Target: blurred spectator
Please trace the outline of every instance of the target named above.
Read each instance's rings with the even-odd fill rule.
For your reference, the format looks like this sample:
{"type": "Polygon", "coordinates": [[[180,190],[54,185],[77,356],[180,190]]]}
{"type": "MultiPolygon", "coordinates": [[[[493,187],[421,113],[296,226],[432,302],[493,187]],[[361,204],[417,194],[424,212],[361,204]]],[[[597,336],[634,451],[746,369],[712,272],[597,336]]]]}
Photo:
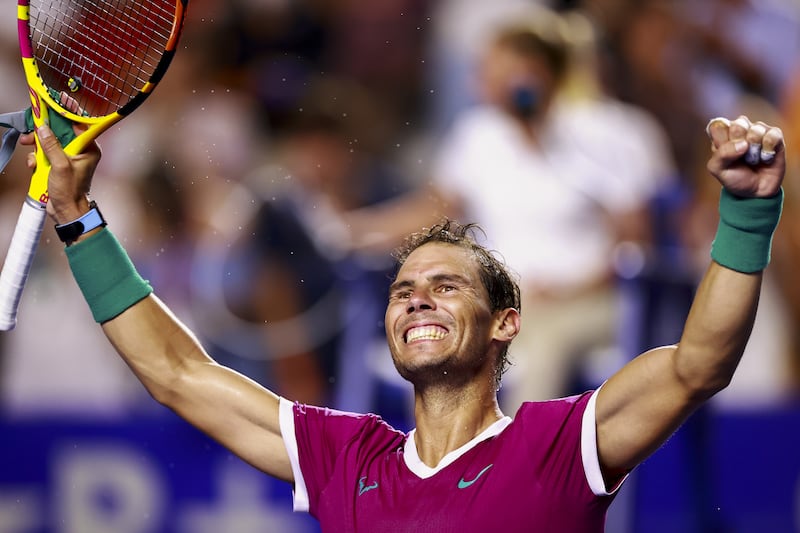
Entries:
{"type": "Polygon", "coordinates": [[[428,117],[428,127],[433,135],[441,135],[450,127],[453,120],[461,111],[477,103],[480,99],[475,74],[475,65],[497,25],[518,15],[529,16],[534,2],[530,0],[496,0],[489,2],[482,0],[439,0],[431,7],[432,29],[426,54],[426,78],[430,84],[425,107],[428,117]]]}

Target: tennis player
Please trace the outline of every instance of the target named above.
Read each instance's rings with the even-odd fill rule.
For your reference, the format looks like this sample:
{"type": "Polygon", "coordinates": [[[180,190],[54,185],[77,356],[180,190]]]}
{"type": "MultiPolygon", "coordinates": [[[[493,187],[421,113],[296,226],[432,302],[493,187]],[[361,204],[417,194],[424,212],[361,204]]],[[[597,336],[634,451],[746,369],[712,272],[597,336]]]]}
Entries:
{"type": "Polygon", "coordinates": [[[399,269],[389,293],[384,325],[397,371],[415,386],[415,429],[406,435],[390,427],[378,417],[292,403],[212,360],[186,327],[152,293],[87,196],[100,153],[96,146],[85,154],[67,158],[49,129],[39,129],[43,148],[52,165],[48,210],[65,242],[69,264],[97,323],[152,396],[258,469],[293,484],[295,509],[312,513],[325,531],[460,532],[486,531],[603,532],[606,511],[629,472],[662,445],[697,408],[730,382],[749,336],[757,306],[763,271],[769,261],[772,235],[780,218],[785,159],[781,130],[740,116],[736,120],[714,119],[708,127],[712,150],[707,169],[721,184],[719,229],[711,250],[711,262],[700,285],[678,344],[655,348],[634,359],[597,389],[577,396],[525,404],[511,417],[499,411],[497,392],[507,349],[521,327],[519,287],[495,256],[475,243],[470,228],[450,221],[411,236],[398,253],[399,269]]]}

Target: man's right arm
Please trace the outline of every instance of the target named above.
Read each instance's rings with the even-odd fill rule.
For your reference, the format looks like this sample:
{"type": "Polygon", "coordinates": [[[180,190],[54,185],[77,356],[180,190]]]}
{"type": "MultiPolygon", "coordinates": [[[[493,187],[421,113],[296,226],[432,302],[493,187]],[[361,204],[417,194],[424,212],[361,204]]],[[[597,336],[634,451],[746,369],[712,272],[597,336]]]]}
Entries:
{"type": "MultiPolygon", "coordinates": [[[[111,235],[96,227],[79,237],[67,250],[72,269],[96,319],[115,348],[153,397],[256,468],[283,480],[294,481],[288,453],[282,439],[279,420],[279,397],[246,377],[216,363],[204,350],[195,337],[149,289],[128,262],[127,256],[111,235]]],[[[66,155],[49,128],[41,127],[38,132],[42,148],[50,162],[48,213],[57,224],[64,224],[81,216],[89,209],[87,196],[95,169],[100,158],[100,150],[94,143],[82,154],[72,157],[66,155]]],[[[20,144],[33,145],[33,134],[21,136],[20,144]]],[[[28,156],[28,165],[35,168],[35,158],[28,156]]]]}
{"type": "Polygon", "coordinates": [[[155,400],[173,410],[180,416],[255,467],[280,479],[293,482],[292,470],[279,426],[279,397],[246,377],[215,362],[204,350],[196,338],[155,295],[150,295],[101,326],[111,343],[155,400]]]}

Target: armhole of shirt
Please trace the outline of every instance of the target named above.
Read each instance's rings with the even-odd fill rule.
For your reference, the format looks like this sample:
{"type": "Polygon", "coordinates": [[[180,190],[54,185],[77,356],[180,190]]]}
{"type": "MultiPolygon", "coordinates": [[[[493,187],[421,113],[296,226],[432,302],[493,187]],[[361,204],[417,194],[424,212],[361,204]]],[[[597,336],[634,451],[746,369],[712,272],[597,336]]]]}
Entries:
{"type": "Polygon", "coordinates": [[[601,387],[599,387],[591,396],[587,404],[582,417],[581,440],[581,452],[583,465],[586,478],[589,486],[593,494],[598,497],[609,496],[618,491],[628,476],[626,474],[610,491],[607,490],[600,466],[597,447],[596,428],[596,401],[597,395],[601,387]]]}
{"type": "Polygon", "coordinates": [[[294,416],[294,407],[293,403],[280,397],[279,421],[281,432],[285,447],[289,456],[294,478],[293,497],[293,510],[296,512],[308,512],[310,507],[308,494],[305,482],[299,463],[299,453],[295,431],[294,416]]]}

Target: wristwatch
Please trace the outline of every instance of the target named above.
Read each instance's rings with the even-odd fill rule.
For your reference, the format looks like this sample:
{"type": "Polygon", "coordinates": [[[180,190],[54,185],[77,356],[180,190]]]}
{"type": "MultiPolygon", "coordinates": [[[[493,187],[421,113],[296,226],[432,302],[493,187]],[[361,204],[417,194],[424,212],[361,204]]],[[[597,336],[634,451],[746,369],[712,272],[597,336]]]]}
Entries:
{"type": "Polygon", "coordinates": [[[61,241],[69,245],[73,243],[80,236],[98,227],[104,227],[108,224],[103,217],[95,202],[92,200],[89,204],[90,210],[79,218],[69,223],[57,225],[55,227],[56,232],[61,241]]]}

